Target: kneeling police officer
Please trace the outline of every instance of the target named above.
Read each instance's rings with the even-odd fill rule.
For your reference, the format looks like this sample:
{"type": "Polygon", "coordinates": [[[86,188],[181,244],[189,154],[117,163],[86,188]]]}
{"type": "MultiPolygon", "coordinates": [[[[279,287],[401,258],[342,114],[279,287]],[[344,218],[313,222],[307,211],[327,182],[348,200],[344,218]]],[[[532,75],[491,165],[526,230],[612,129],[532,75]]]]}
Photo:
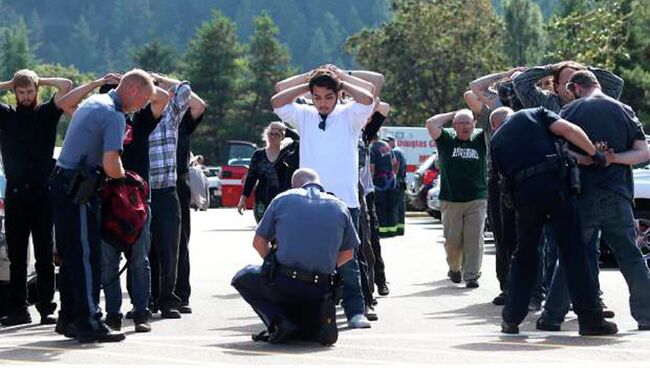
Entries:
{"type": "Polygon", "coordinates": [[[543,108],[524,109],[514,113],[510,108],[504,107],[495,110],[489,117],[494,126],[504,121],[491,139],[491,156],[496,169],[506,182],[503,195],[511,197],[516,213],[516,249],[513,255],[509,280],[509,291],[502,314],[502,332],[513,334],[520,332],[518,326],[527,315],[530,296],[537,279],[538,259],[537,249],[545,222],[550,221],[557,241],[560,260],[566,267],[567,280],[575,312],[579,316],[579,335],[609,335],[618,332],[615,324],[604,320],[595,277],[589,267],[586,246],[581,239],[580,222],[576,195],[579,191],[579,173],[574,159],[570,157],[561,138],[578,147],[588,154],[595,165],[604,167],[607,163],[604,153],[597,150],[580,127],[560,118],[557,114],[543,108]]]}
{"type": "Polygon", "coordinates": [[[335,283],[334,274],[335,268],[351,260],[355,250],[359,245],[359,239],[346,206],[343,202],[325,192],[315,171],[303,168],[296,171],[292,178],[292,189],[277,196],[270,204],[257,228],[253,246],[264,260],[263,266],[247,266],[234,276],[232,284],[260,317],[267,328],[266,332],[253,336],[253,340],[262,340],[277,343],[292,339],[317,341],[324,345],[332,345],[338,337],[333,294],[335,283]],[[275,238],[277,242],[277,248],[273,250],[269,242],[275,238]]]}
{"type": "Polygon", "coordinates": [[[81,342],[112,342],[124,340],[124,334],[114,332],[102,322],[100,310],[98,306],[101,274],[101,254],[100,241],[101,237],[100,216],[101,212],[99,191],[106,176],[117,179],[126,177],[120,157],[125,133],[125,113],[137,111],[145,105],[154,91],[153,78],[142,70],[132,70],[124,75],[116,89],[104,94],[94,95],[85,100],[74,113],[63,144],[62,150],[51,178],[52,204],[57,248],[63,259],[61,269],[61,283],[60,287],[62,306],[57,331],[69,337],[75,337],[81,342]]]}

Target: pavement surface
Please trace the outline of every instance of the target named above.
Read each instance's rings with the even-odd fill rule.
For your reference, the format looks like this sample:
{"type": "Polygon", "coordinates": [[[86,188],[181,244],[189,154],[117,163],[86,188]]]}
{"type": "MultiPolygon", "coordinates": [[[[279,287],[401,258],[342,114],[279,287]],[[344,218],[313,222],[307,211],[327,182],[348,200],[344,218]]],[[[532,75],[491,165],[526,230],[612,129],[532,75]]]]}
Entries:
{"type": "MultiPolygon", "coordinates": [[[[126,339],[123,343],[82,345],[55,334],[52,326],[29,325],[0,329],[0,366],[49,363],[60,365],[265,365],[303,365],[338,366],[423,364],[501,366],[507,364],[514,365],[573,366],[584,363],[594,366],[647,366],[650,359],[650,332],[638,331],[636,322],[630,316],[627,287],[618,269],[605,269],[600,276],[605,302],[615,311],[620,333],[612,337],[579,337],[576,316],[571,313],[562,331],[553,333],[534,330],[535,314],[531,314],[521,326],[521,335],[509,336],[500,334],[501,308],[490,303],[498,291],[493,244],[486,244],[481,285],[478,289],[466,289],[463,284],[453,284],[446,277],[447,269],[442,241],[442,224],[426,215],[413,214],[407,218],[406,236],[381,241],[391,293],[388,297],[380,297],[376,310],[380,317],[370,329],[348,330],[341,310],[338,311],[340,331],[338,343],[332,347],[308,344],[273,345],[251,341],[250,335],[263,329],[262,323],[230,285],[230,278],[246,264],[259,264],[260,260],[251,245],[255,223],[251,211],[240,217],[234,209],[212,209],[205,212],[192,212],[191,263],[192,305],[194,313],[179,320],[163,320],[154,315],[151,334],[136,334],[129,320],[125,322],[126,339]]],[[[125,292],[124,313],[131,306],[125,292]]],[[[36,312],[30,307],[34,320],[38,321],[36,312]]]]}

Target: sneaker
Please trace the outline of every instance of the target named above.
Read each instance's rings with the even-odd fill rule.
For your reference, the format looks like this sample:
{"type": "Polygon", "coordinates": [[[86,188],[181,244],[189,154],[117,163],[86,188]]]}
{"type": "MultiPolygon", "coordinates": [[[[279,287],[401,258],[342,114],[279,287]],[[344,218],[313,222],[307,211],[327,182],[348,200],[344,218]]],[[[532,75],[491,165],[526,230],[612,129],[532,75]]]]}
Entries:
{"type": "Polygon", "coordinates": [[[381,296],[388,296],[390,291],[386,283],[383,283],[378,286],[378,294],[381,296]]]}
{"type": "Polygon", "coordinates": [[[553,332],[561,331],[561,324],[559,323],[552,323],[548,322],[542,317],[540,317],[536,322],[536,329],[546,331],[555,331],[553,332]]]}
{"type": "Polygon", "coordinates": [[[371,326],[370,321],[362,314],[358,314],[349,319],[348,322],[348,326],[350,329],[365,328],[370,328],[371,326]]]}
{"type": "Polygon", "coordinates": [[[479,286],[479,284],[477,280],[470,280],[466,282],[466,287],[469,288],[478,288],[479,286]]]}
{"type": "Polygon", "coordinates": [[[501,325],[501,332],[507,334],[518,334],[519,332],[519,330],[518,325],[514,324],[511,324],[504,321],[501,325]]]}
{"type": "Polygon", "coordinates": [[[600,324],[588,327],[584,327],[580,326],[579,330],[579,334],[583,336],[592,336],[611,335],[615,335],[618,331],[617,325],[615,323],[603,320],[600,324]]]}
{"type": "Polygon", "coordinates": [[[449,270],[447,275],[450,279],[451,281],[455,283],[459,283],[462,281],[461,272],[459,271],[453,271],[449,270]]]}
{"type": "Polygon", "coordinates": [[[14,326],[26,324],[30,324],[32,321],[31,317],[27,309],[25,308],[10,314],[8,316],[1,320],[0,324],[7,327],[10,326],[14,326]]]}
{"type": "Polygon", "coordinates": [[[372,306],[366,306],[365,314],[366,318],[370,321],[374,321],[378,320],[378,317],[372,306]]]}
{"type": "Polygon", "coordinates": [[[499,295],[494,298],[492,302],[494,305],[501,306],[505,305],[506,299],[506,294],[503,292],[502,291],[499,295]]]}
{"type": "Polygon", "coordinates": [[[114,331],[121,331],[122,323],[122,315],[120,314],[108,314],[105,319],[104,323],[114,331]]]}

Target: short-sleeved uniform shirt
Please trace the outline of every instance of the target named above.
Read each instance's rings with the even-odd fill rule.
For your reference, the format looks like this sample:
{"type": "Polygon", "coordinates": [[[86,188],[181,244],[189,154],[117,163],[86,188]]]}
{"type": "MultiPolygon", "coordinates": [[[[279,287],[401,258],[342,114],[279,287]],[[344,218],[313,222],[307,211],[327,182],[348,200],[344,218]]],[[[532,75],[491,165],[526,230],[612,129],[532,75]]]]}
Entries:
{"type": "Polygon", "coordinates": [[[374,104],[365,105],[355,102],[343,104],[339,103],[327,117],[324,131],[319,128],[319,124],[322,120],[315,106],[294,103],[288,104],[273,111],[281,118],[296,127],[300,136],[300,146],[299,151],[301,168],[311,168],[317,172],[326,191],[333,193],[350,208],[359,208],[358,191],[358,156],[357,143],[362,130],[374,108],[374,104]]]}
{"type": "Polygon", "coordinates": [[[66,169],[74,169],[79,165],[82,156],[86,156],[86,165],[101,167],[104,153],[110,151],[122,151],[125,131],[125,117],[121,109],[121,103],[114,89],[105,94],[100,94],[91,96],[81,103],[73,115],[70,125],[66,134],[57,165],[66,169]]]}
{"type": "Polygon", "coordinates": [[[56,136],[56,128],[63,111],[58,108],[53,99],[46,103],[38,105],[35,109],[30,109],[19,106],[15,107],[0,103],[0,145],[2,153],[4,169],[9,185],[15,185],[19,186],[28,184],[37,185],[45,185],[53,168],[53,154],[56,136]]]}
{"type": "Polygon", "coordinates": [[[438,152],[441,181],[441,185],[439,199],[451,202],[467,202],[479,199],[487,199],[486,167],[486,146],[482,130],[476,129],[472,136],[466,141],[458,139],[453,129],[442,129],[442,134],[435,140],[438,152]]]}
{"type": "Polygon", "coordinates": [[[405,180],[407,167],[406,159],[403,152],[400,148],[396,146],[396,147],[392,149],[393,153],[399,165],[398,166],[398,171],[396,174],[397,178],[401,180],[405,180]]]}
{"type": "Polygon", "coordinates": [[[550,131],[549,126],[560,118],[557,114],[542,107],[536,108],[522,109],[510,116],[494,134],[491,140],[490,147],[493,163],[500,172],[507,176],[511,176],[524,169],[535,165],[544,161],[548,155],[557,154],[555,143],[556,138],[550,131]]]}
{"type": "MultiPolygon", "coordinates": [[[[592,142],[607,141],[608,147],[617,152],[625,151],[632,148],[635,140],[645,140],[645,134],[640,122],[630,107],[606,95],[598,95],[579,99],[565,106],[560,115],[565,119],[579,126],[585,131],[592,142]]],[[[619,194],[633,202],[634,197],[634,187],[631,167],[627,165],[612,164],[605,168],[590,166],[581,167],[581,183],[582,191],[586,192],[598,188],[610,190],[619,194]]],[[[580,152],[579,148],[573,148],[580,152]]]]}
{"type": "Polygon", "coordinates": [[[390,189],[394,189],[395,183],[395,173],[392,164],[394,158],[393,153],[390,147],[386,142],[380,141],[372,142],[370,149],[370,163],[374,165],[373,183],[375,190],[382,191],[390,189]]]}
{"type": "Polygon", "coordinates": [[[126,130],[124,142],[124,150],[121,157],[125,170],[127,170],[135,172],[148,182],[149,180],[149,136],[161,118],[155,119],[150,103],[147,106],[134,114],[126,120],[126,130]]]}
{"type": "Polygon", "coordinates": [[[344,203],[335,197],[325,192],[320,185],[311,183],[306,185],[302,188],[288,190],[278,195],[270,204],[256,230],[256,234],[268,240],[276,238],[277,242],[277,259],[280,264],[309,272],[329,274],[335,270],[338,252],[357,248],[360,242],[349,212],[344,203]]]}

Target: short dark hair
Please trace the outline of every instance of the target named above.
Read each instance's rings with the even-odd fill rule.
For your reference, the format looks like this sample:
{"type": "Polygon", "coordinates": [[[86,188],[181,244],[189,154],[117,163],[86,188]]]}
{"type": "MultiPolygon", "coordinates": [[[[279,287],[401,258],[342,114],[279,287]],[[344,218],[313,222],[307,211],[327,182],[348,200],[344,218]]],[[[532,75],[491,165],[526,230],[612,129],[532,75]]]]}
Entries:
{"type": "Polygon", "coordinates": [[[99,89],[99,94],[103,94],[108,92],[113,89],[116,89],[118,85],[114,84],[103,84],[99,89]]]}
{"type": "MultiPolygon", "coordinates": [[[[583,65],[578,63],[574,61],[568,61],[561,64],[553,70],[553,81],[554,85],[559,83],[559,78],[561,73],[564,69],[569,68],[574,69],[578,71],[580,70],[584,70],[585,68],[583,65]]],[[[563,86],[560,87],[564,88],[563,86]]]]}
{"type": "Polygon", "coordinates": [[[309,80],[309,90],[313,93],[314,86],[325,88],[331,90],[335,93],[339,92],[341,88],[340,83],[334,74],[334,73],[327,69],[322,68],[316,70],[312,75],[309,80]]]}
{"type": "Polygon", "coordinates": [[[573,83],[581,86],[582,87],[589,87],[600,84],[599,83],[595,75],[591,71],[587,70],[581,70],[574,73],[569,79],[569,83],[573,83]]]}

